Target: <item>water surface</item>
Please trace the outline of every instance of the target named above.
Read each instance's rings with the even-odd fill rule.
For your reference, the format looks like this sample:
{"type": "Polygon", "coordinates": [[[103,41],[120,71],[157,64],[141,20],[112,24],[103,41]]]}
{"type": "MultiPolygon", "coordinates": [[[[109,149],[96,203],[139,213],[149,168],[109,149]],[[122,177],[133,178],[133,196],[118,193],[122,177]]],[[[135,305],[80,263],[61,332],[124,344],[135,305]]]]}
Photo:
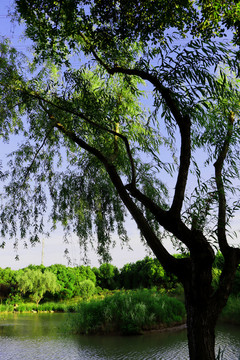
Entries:
{"type": "MultiPolygon", "coordinates": [[[[67,314],[12,314],[8,315],[0,315],[0,360],[106,360],[172,360],[183,360],[188,359],[188,352],[186,334],[185,330],[174,332],[157,333],[140,336],[123,337],[117,336],[92,336],[66,335],[62,330],[66,324],[67,314]]],[[[220,325],[217,330],[217,347],[220,345],[225,351],[224,359],[229,360],[240,360],[240,326],[220,325]]]]}

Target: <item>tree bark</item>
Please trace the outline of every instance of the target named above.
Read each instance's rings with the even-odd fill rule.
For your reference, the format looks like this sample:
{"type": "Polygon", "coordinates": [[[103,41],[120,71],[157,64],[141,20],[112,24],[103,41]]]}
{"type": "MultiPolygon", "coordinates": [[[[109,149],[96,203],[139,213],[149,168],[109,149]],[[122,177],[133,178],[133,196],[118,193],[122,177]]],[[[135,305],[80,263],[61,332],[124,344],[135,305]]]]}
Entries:
{"type": "Polygon", "coordinates": [[[224,268],[221,276],[219,285],[217,290],[212,289],[212,265],[209,257],[209,261],[204,263],[204,259],[206,259],[206,254],[201,259],[200,251],[198,256],[193,256],[191,260],[191,269],[188,275],[185,274],[183,281],[185,296],[185,304],[187,315],[187,329],[189,353],[190,360],[215,360],[215,329],[218,318],[223,308],[226,304],[231,291],[232,286],[239,261],[238,253],[237,249],[232,249],[229,254],[229,258],[225,260],[224,268]]]}
{"type": "Polygon", "coordinates": [[[218,317],[221,311],[221,308],[218,303],[218,299],[214,296],[215,292],[212,286],[212,267],[214,258],[210,249],[202,244],[202,249],[197,244],[198,240],[201,241],[202,237],[200,232],[193,232],[194,236],[194,242],[197,246],[195,251],[191,253],[191,264],[189,274],[184,276],[183,282],[185,297],[185,304],[187,315],[187,330],[189,353],[190,360],[215,360],[215,328],[218,317]]]}
{"type": "Polygon", "coordinates": [[[187,319],[187,332],[188,340],[189,354],[190,360],[215,360],[215,328],[217,319],[217,315],[213,310],[211,306],[209,307],[204,304],[201,306],[197,306],[196,304],[192,304],[188,301],[186,301],[187,319]]]}

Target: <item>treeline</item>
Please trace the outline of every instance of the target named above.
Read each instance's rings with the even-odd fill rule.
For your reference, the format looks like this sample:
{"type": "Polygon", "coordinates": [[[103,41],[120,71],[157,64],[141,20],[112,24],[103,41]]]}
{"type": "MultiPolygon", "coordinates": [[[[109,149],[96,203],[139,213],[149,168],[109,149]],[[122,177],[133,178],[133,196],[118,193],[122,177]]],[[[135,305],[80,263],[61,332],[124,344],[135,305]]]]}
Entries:
{"type": "MultiPolygon", "coordinates": [[[[109,264],[102,264],[99,268],[87,266],[68,267],[64,265],[58,264],[47,267],[40,265],[30,265],[24,269],[14,270],[10,268],[0,269],[0,297],[3,299],[17,299],[17,297],[29,297],[38,302],[43,298],[49,300],[55,300],[70,299],[76,296],[87,297],[104,289],[112,290],[125,289],[155,288],[167,292],[174,291],[177,287],[181,287],[176,277],[169,273],[165,272],[158,260],[146,257],[134,263],[130,263],[125,265],[120,269],[113,265],[109,264]]],[[[213,272],[213,286],[217,285],[223,264],[223,257],[219,253],[216,258],[215,265],[213,272]]],[[[236,295],[240,293],[240,268],[239,266],[233,288],[233,294],[236,295]]]]}
{"type": "MultiPolygon", "coordinates": [[[[87,266],[68,267],[64,265],[57,264],[46,267],[42,265],[29,265],[28,267],[18,270],[13,270],[10,268],[0,269],[0,294],[1,298],[5,298],[21,292],[21,288],[20,283],[29,284],[33,281],[33,277],[39,277],[39,271],[44,274],[53,273],[56,277],[57,282],[59,286],[57,290],[52,294],[48,290],[43,297],[52,298],[56,300],[67,299],[82,295],[81,284],[91,281],[94,285],[96,291],[104,289],[112,290],[121,289],[127,289],[150,288],[154,287],[169,290],[173,289],[177,284],[177,279],[172,275],[165,272],[158,260],[147,257],[145,259],[132,263],[127,264],[120,270],[114,265],[106,263],[101,265],[99,268],[87,266]]],[[[37,287],[37,282],[32,285],[37,287]]]]}

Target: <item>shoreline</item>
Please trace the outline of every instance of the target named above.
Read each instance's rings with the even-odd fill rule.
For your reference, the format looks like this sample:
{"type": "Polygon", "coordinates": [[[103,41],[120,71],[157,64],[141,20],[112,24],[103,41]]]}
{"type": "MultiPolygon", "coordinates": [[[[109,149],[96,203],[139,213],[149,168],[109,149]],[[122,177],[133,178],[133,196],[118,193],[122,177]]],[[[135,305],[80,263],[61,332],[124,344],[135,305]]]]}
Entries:
{"type": "Polygon", "coordinates": [[[143,335],[150,333],[167,332],[175,332],[185,330],[187,327],[187,325],[185,321],[184,323],[178,324],[171,326],[163,326],[155,329],[143,330],[142,331],[143,335]]]}

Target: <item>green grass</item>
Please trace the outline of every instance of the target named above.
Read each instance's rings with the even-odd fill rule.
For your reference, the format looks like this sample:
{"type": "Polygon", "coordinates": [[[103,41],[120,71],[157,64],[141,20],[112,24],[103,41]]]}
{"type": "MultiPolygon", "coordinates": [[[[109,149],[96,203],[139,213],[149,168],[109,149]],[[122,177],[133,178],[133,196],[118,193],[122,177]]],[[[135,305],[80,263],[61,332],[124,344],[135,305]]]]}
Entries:
{"type": "Polygon", "coordinates": [[[14,305],[12,304],[0,304],[0,313],[3,312],[13,312],[14,310],[14,305]]]}
{"type": "Polygon", "coordinates": [[[33,311],[42,312],[76,312],[78,308],[78,304],[77,303],[73,303],[69,304],[64,302],[46,302],[38,305],[38,306],[34,303],[27,302],[25,303],[21,302],[23,303],[19,303],[15,306],[12,304],[0,304],[0,313],[13,312],[17,312],[21,313],[28,312],[35,312],[33,311]]]}
{"type": "Polygon", "coordinates": [[[124,334],[138,334],[145,330],[154,329],[164,326],[169,326],[184,322],[185,317],[185,309],[183,303],[176,299],[162,295],[150,290],[140,290],[124,292],[117,292],[111,296],[107,296],[103,299],[94,299],[88,302],[81,302],[79,305],[78,313],[71,317],[69,325],[69,329],[74,332],[87,334],[92,333],[105,333],[116,332],[124,334]]]}

